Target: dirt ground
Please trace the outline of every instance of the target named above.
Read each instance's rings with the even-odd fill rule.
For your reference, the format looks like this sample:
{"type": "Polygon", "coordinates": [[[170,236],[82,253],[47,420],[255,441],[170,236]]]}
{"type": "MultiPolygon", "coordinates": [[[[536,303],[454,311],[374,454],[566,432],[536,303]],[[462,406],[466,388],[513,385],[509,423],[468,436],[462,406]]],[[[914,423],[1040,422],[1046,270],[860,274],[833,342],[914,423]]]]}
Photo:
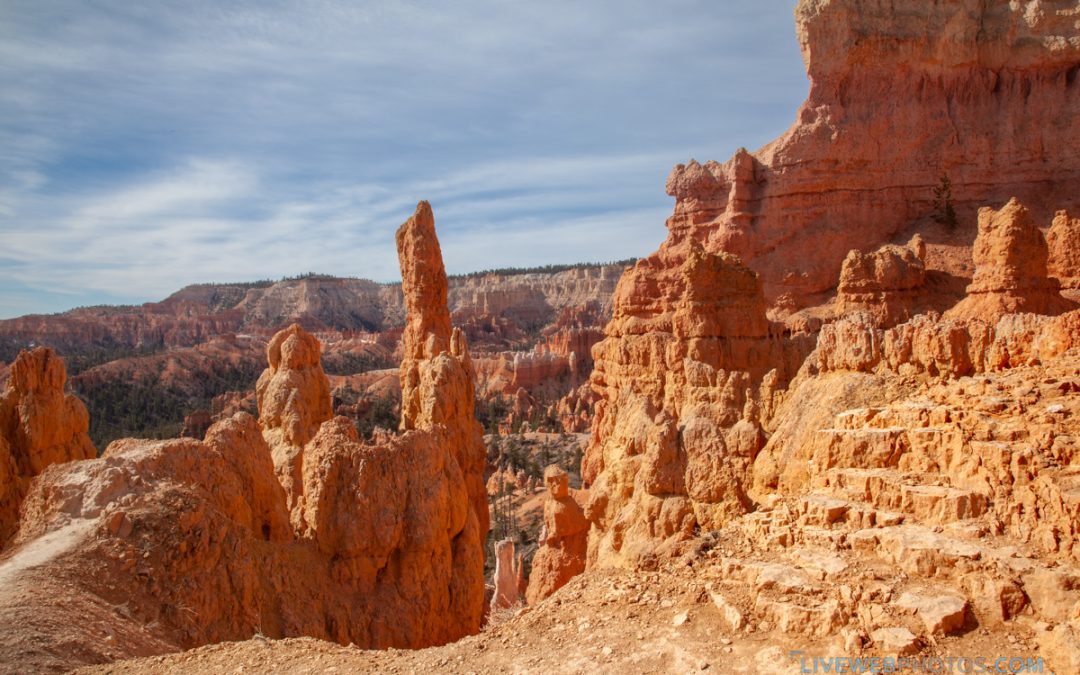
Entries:
{"type": "MultiPolygon", "coordinates": [[[[404,650],[368,651],[307,638],[276,640],[257,638],[243,642],[218,644],[183,653],[125,661],[77,671],[81,673],[417,673],[635,673],[639,674],[704,672],[780,674],[813,672],[813,658],[881,656],[871,650],[848,651],[838,638],[819,640],[779,633],[766,625],[750,625],[736,633],[727,629],[706,590],[706,580],[718,573],[710,554],[690,555],[669,567],[653,572],[606,570],[583,574],[538,606],[495,616],[482,633],[445,646],[414,651],[404,650]],[[789,652],[802,649],[806,661],[797,661],[789,652]]],[[[976,628],[957,636],[938,638],[934,644],[925,644],[919,656],[960,657],[1039,656],[1033,632],[1019,621],[1005,629],[990,633],[976,628]]]]}

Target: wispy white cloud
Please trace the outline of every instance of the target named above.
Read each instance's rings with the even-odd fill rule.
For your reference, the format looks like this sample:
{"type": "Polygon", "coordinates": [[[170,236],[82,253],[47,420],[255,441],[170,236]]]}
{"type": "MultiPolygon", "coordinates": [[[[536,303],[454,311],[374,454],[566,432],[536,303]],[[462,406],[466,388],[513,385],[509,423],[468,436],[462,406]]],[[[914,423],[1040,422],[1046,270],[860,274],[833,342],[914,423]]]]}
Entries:
{"type": "Polygon", "coordinates": [[[126,230],[133,226],[146,227],[146,223],[169,217],[194,217],[222,203],[252,197],[256,182],[252,171],[236,163],[200,160],[192,160],[165,175],[98,197],[94,197],[78,208],[69,221],[70,225],[78,229],[97,229],[103,226],[110,229],[126,230]]]}
{"type": "Polygon", "coordinates": [[[456,270],[645,255],[664,237],[663,220],[671,205],[662,187],[669,166],[692,157],[725,159],[738,145],[755,146],[784,130],[806,90],[790,18],[794,0],[772,0],[736,6],[705,1],[508,3],[492,1],[375,0],[361,4],[316,0],[288,3],[194,1],[173,7],[108,0],[90,5],[46,0],[9,0],[0,14],[0,266],[0,317],[100,301],[155,300],[189,282],[278,277],[312,270],[390,280],[398,275],[391,234],[420,198],[433,201],[449,268],[456,270]]]}

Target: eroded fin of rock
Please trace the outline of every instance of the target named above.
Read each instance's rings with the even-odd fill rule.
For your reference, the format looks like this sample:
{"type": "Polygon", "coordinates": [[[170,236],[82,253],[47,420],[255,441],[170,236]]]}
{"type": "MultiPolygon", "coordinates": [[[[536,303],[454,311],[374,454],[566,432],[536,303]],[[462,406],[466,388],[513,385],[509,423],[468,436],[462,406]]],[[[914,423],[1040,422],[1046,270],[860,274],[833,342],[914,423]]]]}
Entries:
{"type": "Polygon", "coordinates": [[[85,406],[77,397],[65,393],[66,369],[62,359],[51,348],[39,347],[32,350],[21,352],[12,365],[6,390],[0,395],[0,548],[4,547],[18,526],[20,507],[31,479],[51,465],[96,457],[96,451],[88,435],[89,416],[85,406]]]}

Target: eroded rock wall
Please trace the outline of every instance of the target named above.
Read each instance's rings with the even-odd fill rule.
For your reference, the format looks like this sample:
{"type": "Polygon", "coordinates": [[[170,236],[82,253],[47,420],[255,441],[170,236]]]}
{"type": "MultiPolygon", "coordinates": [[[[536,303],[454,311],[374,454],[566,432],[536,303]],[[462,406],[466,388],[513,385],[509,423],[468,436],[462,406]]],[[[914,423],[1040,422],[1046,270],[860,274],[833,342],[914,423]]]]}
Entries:
{"type": "Polygon", "coordinates": [[[797,305],[812,303],[812,296],[835,287],[842,261],[851,249],[871,251],[912,222],[940,215],[934,192],[944,175],[951,180],[952,201],[961,223],[970,222],[979,206],[1004,203],[1014,196],[1032,207],[1036,222],[1049,222],[1054,213],[1048,209],[1075,206],[1080,194],[1080,170],[1074,160],[1080,150],[1080,54],[1074,3],[892,0],[801,0],[795,9],[797,32],[810,82],[809,94],[789,132],[753,154],[742,149],[725,164],[692,162],[674,167],[666,187],[677,203],[669,225],[672,239],[695,238],[710,250],[731,251],[762,276],[769,303],[779,298],[797,305]]]}
{"type": "Polygon", "coordinates": [[[762,424],[771,409],[772,393],[796,371],[806,344],[785,339],[781,330],[766,319],[764,298],[758,276],[729,254],[711,254],[693,239],[682,245],[665,246],[626,273],[616,289],[613,318],[605,330],[606,338],[595,347],[592,385],[597,394],[591,440],[582,465],[583,480],[591,486],[587,514],[590,521],[589,563],[596,565],[628,565],[687,538],[697,527],[714,529],[751,509],[748,493],[750,467],[764,441],[762,424]]]}

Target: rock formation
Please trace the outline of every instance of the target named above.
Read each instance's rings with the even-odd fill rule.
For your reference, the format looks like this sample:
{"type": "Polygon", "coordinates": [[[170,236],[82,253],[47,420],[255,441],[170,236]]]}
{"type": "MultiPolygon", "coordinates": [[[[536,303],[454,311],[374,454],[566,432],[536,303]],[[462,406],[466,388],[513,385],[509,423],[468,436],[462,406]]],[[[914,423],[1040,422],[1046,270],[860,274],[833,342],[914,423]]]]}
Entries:
{"type": "Polygon", "coordinates": [[[0,548],[5,546],[18,525],[20,505],[32,479],[51,465],[95,457],[97,453],[88,436],[89,418],[84,404],[74,396],[65,393],[66,371],[64,363],[53,349],[40,347],[19,355],[12,365],[7,386],[0,398],[0,548]]]}
{"type": "MultiPolygon", "coordinates": [[[[351,420],[328,418],[326,378],[319,366],[319,341],[296,325],[278,333],[267,350],[269,366],[259,383],[260,421],[242,412],[211,426],[204,440],[147,441],[130,439],[113,442],[99,460],[50,467],[31,486],[12,560],[0,573],[9,592],[0,596],[0,660],[25,658],[28,650],[55,665],[70,665],[262,635],[273,637],[304,635],[376,648],[439,645],[478,631],[484,610],[483,544],[489,518],[482,480],[486,454],[473,413],[472,371],[463,338],[450,328],[445,293],[446,281],[429,205],[422,203],[397,236],[409,317],[402,374],[403,399],[408,400],[400,434],[377,433],[372,443],[361,442],[351,420]],[[78,624],[80,612],[88,612],[110,626],[116,638],[105,642],[88,630],[57,641],[57,627],[78,624]],[[39,606],[26,594],[31,587],[66,597],[62,608],[39,606]],[[267,440],[298,449],[283,472],[267,440]],[[54,618],[28,631],[13,624],[44,613],[54,618]],[[40,561],[26,568],[21,559],[40,561]]],[[[52,387],[62,382],[62,371],[45,369],[52,387]]],[[[12,378],[22,392],[23,370],[16,368],[12,378]]]]}
{"type": "Polygon", "coordinates": [[[858,312],[867,312],[873,314],[880,326],[889,327],[906,321],[914,315],[916,296],[926,282],[925,265],[926,250],[924,241],[917,234],[907,246],[886,245],[872,253],[864,254],[857,250],[852,250],[845,259],[841,268],[837,300],[837,312],[842,315],[858,312]]]}
{"type": "MultiPolygon", "coordinates": [[[[945,320],[935,315],[923,315],[891,329],[879,329],[870,315],[855,315],[823,327],[816,349],[793,382],[786,409],[778,414],[789,421],[777,428],[755,463],[755,485],[758,495],[777,489],[798,491],[808,482],[807,463],[813,463],[813,424],[827,424],[821,417],[831,418],[844,406],[853,409],[907,396],[911,378],[933,378],[945,381],[1063,359],[1070,351],[1080,348],[1080,310],[1053,317],[1024,314],[1003,316],[995,325],[980,321],[945,320]],[[857,384],[850,377],[835,378],[844,373],[866,373],[868,380],[857,384]]],[[[871,452],[864,447],[855,454],[871,452]]],[[[893,443],[882,436],[882,443],[893,443]]]]}
{"type": "MultiPolygon", "coordinates": [[[[672,239],[695,238],[710,250],[731,251],[762,276],[767,300],[787,296],[805,307],[815,294],[834,288],[842,261],[850,250],[873,250],[909,224],[939,214],[933,191],[947,175],[960,223],[973,216],[976,207],[1017,197],[1028,205],[1074,206],[1080,197],[1080,172],[1074,160],[1080,150],[1080,80],[1076,77],[1080,46],[1076,40],[1075,9],[1071,4],[990,3],[968,0],[928,3],[917,0],[801,0],[796,7],[797,32],[810,82],[810,92],[789,132],[753,154],[741,149],[726,164],[692,162],[674,167],[666,189],[677,201],[669,226],[672,239]]],[[[1034,218],[1049,221],[1052,213],[1039,208],[1034,218]]]]}
{"type": "Polygon", "coordinates": [[[970,319],[977,318],[993,322],[1003,315],[1013,313],[1060,314],[1077,306],[1061,297],[1059,282],[1049,277],[1047,269],[1048,251],[1044,236],[1036,226],[1029,211],[1014,199],[997,211],[987,207],[979,210],[979,228],[973,251],[975,273],[964,300],[946,313],[946,318],[970,319]]]}
{"type": "Polygon", "coordinates": [[[1080,300],[1080,218],[1071,217],[1067,211],[1058,211],[1046,236],[1049,250],[1048,272],[1050,276],[1058,279],[1067,296],[1074,300],[1080,300]]]}
{"type": "Polygon", "coordinates": [[[765,304],[759,277],[729,254],[710,254],[693,239],[673,246],[670,239],[657,253],[638,262],[621,280],[615,294],[613,318],[605,330],[606,338],[594,348],[593,386],[598,395],[590,445],[583,462],[583,479],[591,487],[587,515],[592,524],[589,548],[590,564],[625,564],[689,537],[696,527],[715,528],[752,508],[747,491],[751,465],[762,443],[760,402],[776,384],[794,372],[800,359],[798,346],[783,340],[765,316],[765,304]]]}
{"type": "Polygon", "coordinates": [[[490,605],[492,610],[508,609],[518,606],[520,602],[518,587],[518,581],[521,571],[520,567],[521,563],[520,557],[515,555],[515,548],[512,540],[507,539],[496,542],[495,546],[496,564],[493,579],[494,590],[490,605]]]}
{"type": "Polygon", "coordinates": [[[544,527],[538,550],[533,557],[526,598],[529,605],[535,605],[562,587],[572,578],[585,570],[587,552],[589,523],[580,504],[581,495],[571,495],[567,473],[553,464],[545,469],[544,480],[548,495],[544,507],[544,527]]]}
{"type": "Polygon", "coordinates": [[[401,431],[443,429],[449,436],[447,442],[463,475],[481,540],[490,525],[483,477],[487,460],[481,428],[475,417],[475,376],[464,336],[459,329],[451,329],[447,300],[447,281],[430,206],[427,202],[421,202],[413,215],[396,233],[407,315],[402,361],[400,366],[401,394],[401,431]]]}
{"type": "Polygon", "coordinates": [[[302,496],[303,448],[314,437],[322,424],[333,416],[328,381],[320,362],[321,346],[317,338],[307,333],[297,323],[288,328],[279,332],[270,341],[266,350],[269,366],[259,378],[256,387],[259,416],[264,435],[273,453],[274,464],[287,495],[291,509],[302,496]]]}
{"type": "Polygon", "coordinates": [[[571,433],[588,433],[597,399],[595,392],[590,385],[586,383],[568,393],[556,402],[549,411],[549,416],[558,421],[560,427],[565,431],[571,433]]]}

